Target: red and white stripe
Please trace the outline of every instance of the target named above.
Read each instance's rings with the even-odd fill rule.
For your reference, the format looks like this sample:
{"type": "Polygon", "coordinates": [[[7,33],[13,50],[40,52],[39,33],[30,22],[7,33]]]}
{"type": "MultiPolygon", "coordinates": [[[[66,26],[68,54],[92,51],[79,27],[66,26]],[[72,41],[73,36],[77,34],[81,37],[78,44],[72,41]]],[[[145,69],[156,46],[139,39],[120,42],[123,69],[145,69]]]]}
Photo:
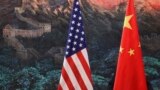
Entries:
{"type": "Polygon", "coordinates": [[[85,49],[82,50],[73,55],[69,57],[64,59],[64,62],[61,75],[60,82],[59,87],[58,85],[58,90],[93,90],[91,75],[91,73],[88,57],[87,50],[85,49]]]}

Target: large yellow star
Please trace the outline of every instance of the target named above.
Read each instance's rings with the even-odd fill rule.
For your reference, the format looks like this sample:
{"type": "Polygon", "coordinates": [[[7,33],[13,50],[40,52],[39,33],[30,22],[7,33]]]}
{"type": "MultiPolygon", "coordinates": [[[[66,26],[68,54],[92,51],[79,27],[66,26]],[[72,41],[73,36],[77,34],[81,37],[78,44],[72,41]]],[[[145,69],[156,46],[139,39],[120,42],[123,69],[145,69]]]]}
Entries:
{"type": "Polygon", "coordinates": [[[124,27],[128,28],[132,30],[132,28],[130,24],[130,21],[133,16],[134,15],[128,15],[130,16],[125,16],[124,27]]]}
{"type": "Polygon", "coordinates": [[[134,49],[130,49],[128,52],[130,55],[131,56],[135,54],[134,52],[136,51],[134,49]]]}
{"type": "Polygon", "coordinates": [[[119,52],[122,53],[124,49],[125,48],[120,47],[120,48],[119,52]]]}

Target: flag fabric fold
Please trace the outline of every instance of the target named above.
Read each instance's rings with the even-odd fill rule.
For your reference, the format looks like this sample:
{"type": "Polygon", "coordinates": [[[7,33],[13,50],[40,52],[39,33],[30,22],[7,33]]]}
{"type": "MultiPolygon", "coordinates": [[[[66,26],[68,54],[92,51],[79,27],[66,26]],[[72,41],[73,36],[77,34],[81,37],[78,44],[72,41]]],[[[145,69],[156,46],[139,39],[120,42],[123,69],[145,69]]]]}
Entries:
{"type": "Polygon", "coordinates": [[[86,43],[84,29],[81,12],[79,2],[78,0],[74,0],[72,13],[69,30],[68,35],[67,43],[66,48],[63,65],[61,74],[60,81],[58,86],[58,90],[93,90],[92,82],[91,73],[89,62],[88,55],[86,47],[86,43]]]}
{"type": "Polygon", "coordinates": [[[114,90],[147,90],[147,88],[145,74],[143,60],[142,56],[141,45],[139,40],[138,27],[136,19],[136,13],[134,7],[134,0],[129,0],[127,8],[124,22],[123,31],[122,35],[120,48],[118,60],[116,73],[114,85],[114,90]]]}

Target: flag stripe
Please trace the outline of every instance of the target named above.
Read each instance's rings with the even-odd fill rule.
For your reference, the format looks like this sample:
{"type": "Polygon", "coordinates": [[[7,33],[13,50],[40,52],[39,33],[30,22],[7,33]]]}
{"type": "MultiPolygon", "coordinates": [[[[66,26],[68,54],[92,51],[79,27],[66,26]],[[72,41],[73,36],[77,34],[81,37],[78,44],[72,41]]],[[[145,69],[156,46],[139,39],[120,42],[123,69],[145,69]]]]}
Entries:
{"type": "Polygon", "coordinates": [[[89,62],[88,54],[86,48],[81,51],[83,56],[84,56],[85,59],[89,67],[90,67],[89,62]]]}
{"type": "Polygon", "coordinates": [[[72,71],[72,70],[66,59],[64,59],[64,65],[63,65],[69,77],[69,78],[71,81],[75,89],[76,90],[82,90],[79,85],[77,80],[73,72],[72,71]]]}
{"type": "MultiPolygon", "coordinates": [[[[64,79],[64,80],[69,88],[69,89],[74,90],[74,88],[71,82],[71,80],[70,80],[68,75],[64,67],[62,69],[62,75],[64,79]]],[[[62,84],[62,86],[63,86],[63,85],[62,84]]]]}
{"type": "Polygon", "coordinates": [[[76,65],[79,72],[87,88],[87,90],[93,90],[92,84],[91,83],[86,73],[85,72],[85,71],[79,59],[75,53],[73,56],[72,54],[72,59],[75,64],[76,65]]]}
{"type": "Polygon", "coordinates": [[[92,82],[91,73],[89,65],[87,63],[88,60],[85,59],[82,52],[83,51],[79,52],[78,51],[77,55],[81,63],[84,68],[85,72],[87,75],[90,81],[91,82],[92,82]]]}
{"type": "MultiPolygon", "coordinates": [[[[67,60],[70,66],[71,67],[73,68],[71,68],[80,86],[82,90],[87,90],[87,87],[86,87],[82,78],[77,68],[77,67],[70,56],[69,58],[68,56],[67,60]]],[[[81,71],[81,73],[82,73],[82,72],[81,71]]]]}
{"type": "Polygon", "coordinates": [[[58,86],[58,90],[62,90],[62,88],[60,84],[58,86]]]}
{"type": "Polygon", "coordinates": [[[69,89],[63,77],[64,76],[61,76],[60,83],[62,89],[65,90],[69,90],[69,89]]]}

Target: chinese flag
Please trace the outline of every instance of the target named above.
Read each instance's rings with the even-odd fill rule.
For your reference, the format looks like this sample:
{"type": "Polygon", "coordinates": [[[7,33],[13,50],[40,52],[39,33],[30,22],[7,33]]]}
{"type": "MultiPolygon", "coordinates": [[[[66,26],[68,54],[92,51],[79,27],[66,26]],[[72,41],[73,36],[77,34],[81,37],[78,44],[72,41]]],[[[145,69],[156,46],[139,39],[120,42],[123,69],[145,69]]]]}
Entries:
{"type": "Polygon", "coordinates": [[[139,39],[138,28],[136,19],[136,15],[134,7],[134,0],[129,0],[126,12],[125,19],[124,23],[122,36],[120,50],[118,60],[118,62],[116,74],[114,86],[114,90],[147,90],[146,80],[145,76],[144,67],[142,56],[141,46],[140,43],[139,39]]]}

